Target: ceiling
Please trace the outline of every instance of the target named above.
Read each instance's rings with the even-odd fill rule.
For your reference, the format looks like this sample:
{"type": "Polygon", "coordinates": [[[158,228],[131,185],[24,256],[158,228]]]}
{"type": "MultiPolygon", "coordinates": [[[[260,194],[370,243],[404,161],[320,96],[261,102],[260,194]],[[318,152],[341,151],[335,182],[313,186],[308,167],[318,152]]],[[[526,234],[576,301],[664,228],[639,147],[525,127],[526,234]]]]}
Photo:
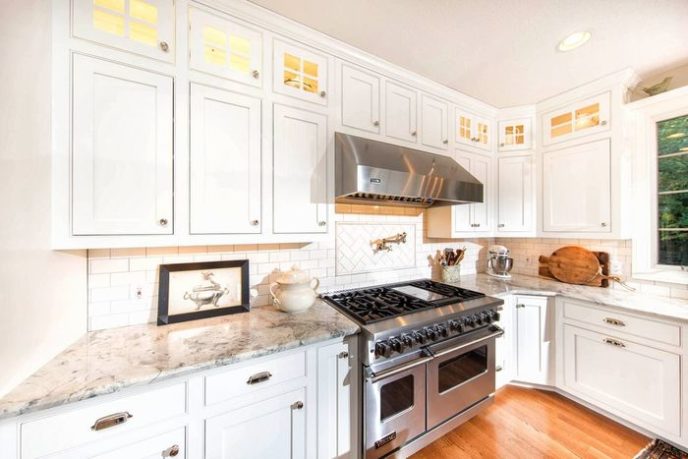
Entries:
{"type": "Polygon", "coordinates": [[[253,2],[315,29],[452,88],[501,108],[535,102],[629,66],[643,76],[688,62],[688,0],[320,0],[252,0],[253,2]],[[580,48],[566,53],[557,52],[556,46],[562,38],[579,29],[592,31],[592,39],[580,48]]]}

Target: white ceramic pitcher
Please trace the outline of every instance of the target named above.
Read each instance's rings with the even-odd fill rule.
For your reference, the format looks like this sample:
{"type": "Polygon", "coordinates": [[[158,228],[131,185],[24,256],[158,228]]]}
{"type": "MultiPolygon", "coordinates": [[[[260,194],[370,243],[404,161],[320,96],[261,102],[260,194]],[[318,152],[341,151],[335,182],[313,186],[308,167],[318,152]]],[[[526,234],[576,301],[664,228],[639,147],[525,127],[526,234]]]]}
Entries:
{"type": "Polygon", "coordinates": [[[320,283],[318,278],[310,278],[307,273],[294,266],[290,271],[282,272],[275,282],[270,287],[270,292],[273,298],[275,306],[279,309],[286,312],[296,312],[305,310],[311,307],[315,302],[317,295],[316,291],[320,283]]]}

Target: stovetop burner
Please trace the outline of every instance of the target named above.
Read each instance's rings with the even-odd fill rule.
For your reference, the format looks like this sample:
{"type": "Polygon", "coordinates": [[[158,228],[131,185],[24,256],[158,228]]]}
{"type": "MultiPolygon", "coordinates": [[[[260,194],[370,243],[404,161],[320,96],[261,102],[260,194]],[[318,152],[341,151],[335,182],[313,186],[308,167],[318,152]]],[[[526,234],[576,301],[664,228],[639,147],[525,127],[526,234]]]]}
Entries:
{"type": "Polygon", "coordinates": [[[326,300],[363,324],[369,324],[403,315],[449,304],[457,303],[486,296],[481,293],[428,280],[417,280],[368,288],[343,291],[321,296],[326,300]]]}

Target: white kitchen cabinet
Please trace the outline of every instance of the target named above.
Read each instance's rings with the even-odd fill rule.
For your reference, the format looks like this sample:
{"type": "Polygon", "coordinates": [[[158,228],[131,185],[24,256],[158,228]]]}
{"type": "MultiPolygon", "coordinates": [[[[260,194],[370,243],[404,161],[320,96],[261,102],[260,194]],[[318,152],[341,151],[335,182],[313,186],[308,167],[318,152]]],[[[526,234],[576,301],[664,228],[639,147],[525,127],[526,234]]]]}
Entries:
{"type": "Polygon", "coordinates": [[[531,155],[525,156],[502,157],[498,159],[497,202],[497,232],[526,232],[533,231],[535,206],[534,199],[534,186],[533,159],[531,155]]]}
{"type": "Polygon", "coordinates": [[[371,73],[343,64],[342,69],[341,109],[342,125],[374,133],[380,133],[380,77],[371,73]]]}
{"type": "Polygon", "coordinates": [[[528,150],[532,148],[532,122],[531,118],[519,118],[519,119],[499,121],[498,125],[499,133],[499,151],[504,152],[522,150],[528,150]]]}
{"type": "Polygon", "coordinates": [[[588,330],[564,323],[563,328],[564,389],[598,407],[657,433],[676,437],[680,436],[681,414],[681,359],[679,355],[635,343],[627,339],[588,330]]]}
{"type": "Polygon", "coordinates": [[[98,59],[75,54],[73,58],[72,177],[72,235],[138,235],[173,234],[173,83],[170,77],[98,59]]]}
{"type": "Polygon", "coordinates": [[[318,457],[324,459],[342,457],[357,457],[356,448],[358,436],[353,421],[358,414],[356,403],[352,403],[357,393],[355,385],[359,375],[356,369],[356,357],[353,352],[357,348],[346,341],[325,346],[318,349],[318,412],[317,416],[319,433],[318,438],[318,457]]]}
{"type": "Polygon", "coordinates": [[[254,86],[260,86],[262,82],[262,33],[217,12],[211,12],[195,7],[189,7],[189,65],[191,69],[200,71],[254,86]]]}
{"type": "Polygon", "coordinates": [[[491,205],[491,180],[492,158],[483,155],[470,153],[457,150],[455,160],[483,184],[483,203],[462,204],[453,206],[430,207],[426,212],[428,220],[428,236],[434,238],[453,238],[464,237],[468,234],[478,236],[490,232],[492,228],[490,213],[491,205]]]}
{"type": "Polygon", "coordinates": [[[548,112],[542,116],[543,145],[547,146],[558,142],[562,142],[610,129],[610,101],[611,95],[608,91],[599,95],[564,106],[548,112]]]}
{"type": "Polygon", "coordinates": [[[326,116],[307,111],[275,104],[273,118],[274,125],[273,152],[273,233],[326,233],[328,229],[328,167],[326,129],[326,116]]]}
{"type": "Polygon", "coordinates": [[[552,361],[554,357],[554,321],[547,297],[525,296],[518,295],[514,297],[515,309],[513,324],[515,332],[515,358],[516,368],[514,379],[524,382],[539,384],[553,384],[554,365],[552,361]]]}
{"type": "Polygon", "coordinates": [[[256,98],[192,83],[190,98],[190,230],[191,234],[241,234],[261,232],[261,100],[256,98]]]}
{"type": "Polygon", "coordinates": [[[496,339],[495,354],[496,376],[496,388],[498,389],[509,383],[514,378],[515,364],[515,359],[513,354],[515,345],[514,338],[516,336],[513,319],[514,313],[514,299],[511,295],[504,299],[503,309],[500,312],[500,319],[495,324],[503,330],[504,334],[496,339]]]}
{"type": "Polygon", "coordinates": [[[322,105],[328,105],[328,67],[329,61],[326,56],[302,47],[276,39],[273,43],[273,90],[277,93],[322,105]]]}
{"type": "Polygon", "coordinates": [[[445,150],[448,148],[448,106],[446,102],[440,100],[425,94],[421,94],[421,128],[420,132],[422,145],[445,150]]]}
{"type": "Polygon", "coordinates": [[[109,46],[165,61],[173,62],[175,53],[175,9],[173,0],[73,0],[72,5],[73,19],[72,24],[74,36],[109,46]]]}
{"type": "Polygon", "coordinates": [[[565,232],[608,233],[612,230],[611,219],[611,161],[610,140],[604,139],[598,141],[543,153],[542,183],[542,216],[544,232],[565,232]]]}
{"type": "Polygon", "coordinates": [[[455,118],[455,124],[454,128],[456,129],[455,141],[459,144],[469,145],[483,150],[490,151],[492,139],[491,123],[488,119],[463,110],[457,107],[455,118]]]}
{"type": "Polygon", "coordinates": [[[205,420],[205,459],[247,459],[260,458],[289,459],[306,457],[306,424],[305,389],[300,389],[253,404],[248,407],[242,408],[205,420]]]}
{"type": "Polygon", "coordinates": [[[383,126],[386,136],[396,139],[415,143],[417,139],[417,91],[387,80],[385,84],[385,117],[383,126]]]}

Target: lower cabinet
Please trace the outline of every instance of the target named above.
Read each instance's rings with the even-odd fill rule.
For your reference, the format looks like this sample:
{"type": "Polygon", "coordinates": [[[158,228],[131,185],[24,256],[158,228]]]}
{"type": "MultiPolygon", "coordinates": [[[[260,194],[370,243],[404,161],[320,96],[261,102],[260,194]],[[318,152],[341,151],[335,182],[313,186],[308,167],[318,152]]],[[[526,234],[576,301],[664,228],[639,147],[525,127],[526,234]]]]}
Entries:
{"type": "Polygon", "coordinates": [[[563,327],[563,385],[565,390],[590,402],[599,407],[652,431],[675,436],[680,436],[681,396],[681,378],[680,355],[635,343],[629,340],[581,328],[565,323],[563,327]]]}
{"type": "Polygon", "coordinates": [[[306,442],[305,388],[304,388],[205,420],[205,459],[247,459],[260,458],[285,459],[306,457],[306,442]]]}
{"type": "Polygon", "coordinates": [[[515,308],[513,324],[515,346],[515,367],[514,379],[519,381],[537,384],[553,384],[554,365],[552,361],[554,357],[553,349],[554,337],[553,317],[550,319],[551,311],[547,297],[529,296],[514,296],[515,308]]]}

